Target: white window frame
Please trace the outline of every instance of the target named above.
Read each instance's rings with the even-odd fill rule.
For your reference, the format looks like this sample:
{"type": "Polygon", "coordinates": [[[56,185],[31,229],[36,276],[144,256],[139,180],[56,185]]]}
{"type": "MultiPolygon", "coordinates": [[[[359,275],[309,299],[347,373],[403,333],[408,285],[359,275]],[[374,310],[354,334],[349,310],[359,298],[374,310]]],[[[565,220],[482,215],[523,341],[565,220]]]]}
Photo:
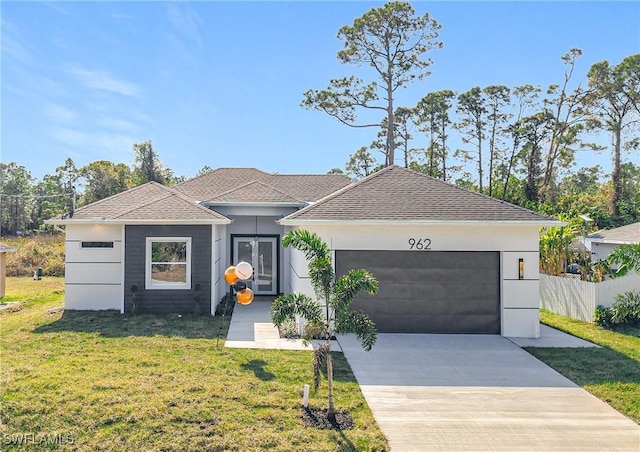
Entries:
{"type": "Polygon", "coordinates": [[[145,280],[145,290],[191,290],[191,237],[146,237],[145,280]],[[154,283],[152,277],[152,244],[160,242],[186,242],[186,283],[154,283]]]}

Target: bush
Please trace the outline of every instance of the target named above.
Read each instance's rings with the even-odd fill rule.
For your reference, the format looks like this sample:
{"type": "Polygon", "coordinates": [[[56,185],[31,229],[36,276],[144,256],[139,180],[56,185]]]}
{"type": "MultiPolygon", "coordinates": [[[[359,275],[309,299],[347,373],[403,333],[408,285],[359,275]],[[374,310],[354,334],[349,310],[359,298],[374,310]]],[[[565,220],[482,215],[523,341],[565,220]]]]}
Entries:
{"type": "Polygon", "coordinates": [[[611,309],[603,307],[602,305],[598,305],[595,310],[594,315],[594,322],[598,325],[602,327],[607,328],[611,327],[611,309]]]}
{"type": "Polygon", "coordinates": [[[65,264],[65,239],[64,234],[45,234],[33,236],[13,238],[3,237],[2,241],[17,248],[17,252],[7,254],[7,276],[31,276],[37,268],[42,267],[45,276],[64,276],[65,264]]]}
{"type": "Polygon", "coordinates": [[[640,292],[627,292],[617,296],[615,301],[610,309],[611,313],[611,324],[623,324],[640,323],[640,292]]]}
{"type": "Polygon", "coordinates": [[[230,316],[233,312],[235,305],[235,298],[232,294],[226,293],[218,304],[216,308],[215,314],[218,316],[223,316],[221,315],[230,316]]]}

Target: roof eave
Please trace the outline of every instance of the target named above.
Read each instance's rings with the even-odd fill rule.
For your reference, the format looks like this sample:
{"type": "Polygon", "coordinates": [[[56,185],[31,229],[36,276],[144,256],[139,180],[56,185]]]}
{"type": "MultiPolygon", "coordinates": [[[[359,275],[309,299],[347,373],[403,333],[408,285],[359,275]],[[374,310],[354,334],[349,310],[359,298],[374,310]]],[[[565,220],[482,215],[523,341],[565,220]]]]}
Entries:
{"type": "Polygon", "coordinates": [[[63,226],[75,224],[81,225],[88,224],[94,225],[98,224],[113,225],[152,225],[156,224],[163,225],[181,224],[194,225],[208,225],[215,224],[224,225],[229,224],[233,221],[229,219],[213,219],[209,220],[203,219],[119,219],[97,218],[95,219],[53,219],[45,220],[44,223],[52,225],[63,226]]]}
{"type": "Polygon", "coordinates": [[[460,226],[521,226],[544,227],[553,227],[566,226],[566,223],[558,220],[475,220],[337,220],[299,219],[293,218],[289,219],[285,217],[277,222],[284,226],[322,225],[347,225],[370,226],[445,226],[449,227],[460,226]]]}
{"type": "Polygon", "coordinates": [[[201,202],[201,205],[207,207],[274,207],[288,207],[297,208],[304,207],[309,204],[305,202],[212,202],[201,202]]]}

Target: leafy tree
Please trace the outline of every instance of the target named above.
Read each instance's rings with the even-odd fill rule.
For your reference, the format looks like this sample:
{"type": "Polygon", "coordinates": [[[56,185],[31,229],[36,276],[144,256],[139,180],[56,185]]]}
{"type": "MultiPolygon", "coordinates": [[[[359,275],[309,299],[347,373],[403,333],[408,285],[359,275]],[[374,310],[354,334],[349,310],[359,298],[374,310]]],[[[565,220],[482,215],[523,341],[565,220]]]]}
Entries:
{"type": "MultiPolygon", "coordinates": [[[[396,149],[402,150],[404,167],[408,168],[413,159],[416,149],[410,148],[410,142],[413,138],[411,131],[411,125],[414,114],[414,110],[406,107],[398,107],[394,114],[395,121],[394,136],[394,145],[396,149]]],[[[385,156],[388,154],[387,138],[388,132],[388,119],[385,117],[382,122],[381,130],[378,133],[378,139],[371,144],[370,148],[373,149],[381,150],[385,156]]]]}
{"type": "Polygon", "coordinates": [[[338,38],[344,41],[344,47],[337,55],[340,62],[359,66],[365,65],[371,68],[377,76],[380,84],[376,80],[366,83],[361,79],[354,76],[331,80],[326,90],[309,90],[304,93],[303,108],[322,111],[351,127],[380,127],[383,122],[357,123],[357,109],[384,112],[387,123],[385,167],[395,162],[395,130],[396,126],[395,111],[395,94],[398,88],[404,87],[416,78],[421,79],[429,75],[427,69],[433,61],[425,56],[431,50],[442,47],[442,43],[437,41],[440,24],[434,20],[426,13],[422,16],[416,16],[413,8],[409,3],[394,1],[373,9],[354,21],[353,25],[342,27],[338,33],[338,38]],[[378,102],[381,97],[384,102],[378,102]]]}
{"type": "Polygon", "coordinates": [[[378,165],[375,159],[371,155],[367,147],[362,147],[352,155],[347,163],[345,168],[348,173],[359,178],[364,178],[375,172],[378,165]]]}
{"type": "Polygon", "coordinates": [[[541,166],[541,152],[543,143],[549,138],[550,130],[549,111],[544,111],[537,114],[525,117],[518,123],[518,134],[521,138],[523,145],[521,156],[525,164],[526,172],[526,178],[524,184],[524,194],[527,201],[539,202],[540,184],[543,173],[541,166]]]}
{"type": "Polygon", "coordinates": [[[616,269],[611,276],[620,277],[625,275],[630,272],[634,272],[640,275],[640,244],[635,244],[633,245],[620,245],[610,253],[607,259],[608,263],[612,268],[616,266],[616,269]]]}
{"type": "Polygon", "coordinates": [[[335,167],[337,168],[333,168],[328,171],[327,174],[340,175],[345,174],[344,171],[340,168],[335,167]]]}
{"type": "Polygon", "coordinates": [[[19,231],[24,231],[31,226],[31,218],[33,207],[33,198],[31,198],[34,179],[29,171],[25,167],[13,162],[6,164],[0,162],[0,234],[7,234],[14,235],[19,231]]]}
{"type": "Polygon", "coordinates": [[[77,181],[79,177],[79,172],[75,164],[71,158],[67,158],[64,164],[56,168],[55,174],[46,174],[41,181],[36,184],[34,188],[35,192],[38,196],[36,199],[33,221],[33,229],[42,228],[42,224],[44,220],[57,216],[70,213],[74,208],[74,199],[77,181]]]}
{"type": "Polygon", "coordinates": [[[579,220],[575,218],[568,219],[560,216],[560,219],[567,222],[567,226],[561,227],[554,227],[544,228],[540,237],[539,245],[540,247],[540,272],[549,275],[560,276],[566,268],[566,265],[570,258],[570,245],[574,238],[578,236],[580,229],[579,224],[579,220]]]}
{"type": "Polygon", "coordinates": [[[507,194],[509,190],[511,181],[516,181],[515,177],[513,177],[514,169],[517,162],[517,157],[520,149],[522,138],[522,130],[520,127],[522,119],[526,116],[535,104],[540,90],[541,89],[528,84],[517,87],[512,90],[512,96],[517,99],[515,119],[514,123],[507,127],[506,132],[511,138],[512,145],[509,157],[505,162],[501,169],[503,175],[502,179],[503,183],[502,199],[507,199],[507,194]]]}
{"type": "Polygon", "coordinates": [[[214,169],[207,165],[205,165],[196,173],[195,177],[197,177],[205,174],[212,171],[214,169]]]}
{"type": "Polygon", "coordinates": [[[500,148],[500,143],[503,130],[506,128],[506,123],[510,115],[504,112],[504,107],[510,103],[510,92],[509,88],[503,85],[491,85],[482,90],[486,100],[487,118],[487,131],[489,142],[489,148],[488,195],[493,197],[493,185],[495,169],[504,152],[500,148]]]}
{"type": "Polygon", "coordinates": [[[171,180],[173,173],[171,170],[167,170],[162,163],[157,153],[153,148],[151,140],[133,145],[134,157],[134,165],[132,177],[134,185],[140,185],[152,181],[165,185],[171,180]]]}
{"type": "MultiPolygon", "coordinates": [[[[330,421],[335,421],[335,410],[333,392],[333,373],[331,351],[331,338],[336,333],[344,334],[349,333],[355,334],[365,350],[369,351],[376,342],[377,336],[375,325],[364,313],[351,311],[350,305],[357,294],[361,292],[376,294],[378,287],[378,282],[369,271],[362,269],[352,269],[345,275],[336,278],[332,263],[332,254],[327,244],[315,234],[305,230],[291,230],[282,240],[283,246],[291,246],[304,253],[309,263],[309,275],[316,297],[316,301],[306,295],[289,293],[279,297],[273,302],[271,316],[275,325],[282,326],[285,322],[293,320],[296,315],[302,316],[313,330],[320,331],[325,342],[315,350],[314,370],[316,390],[318,388],[321,368],[326,363],[328,394],[328,408],[327,415],[330,421]]],[[[313,337],[307,332],[304,338],[307,342],[313,337]]]]}
{"type": "MultiPolygon", "coordinates": [[[[594,95],[587,99],[586,104],[591,114],[591,125],[603,128],[612,134],[613,142],[612,156],[613,160],[613,169],[611,177],[613,185],[613,194],[610,207],[612,215],[620,216],[620,204],[623,199],[623,187],[621,173],[624,131],[636,128],[640,121],[637,108],[640,103],[640,92],[638,87],[633,88],[628,81],[640,79],[640,54],[626,58],[619,66],[610,66],[608,62],[604,61],[594,64],[590,69],[588,75],[589,86],[594,90],[594,95]]],[[[637,150],[640,145],[637,137],[627,142],[629,148],[637,150]]]]}
{"type": "Polygon", "coordinates": [[[547,153],[545,158],[544,175],[541,184],[544,189],[544,196],[550,196],[549,191],[554,181],[556,164],[560,161],[566,166],[573,161],[574,146],[578,141],[578,135],[583,130],[585,117],[584,112],[581,106],[590,93],[581,89],[580,84],[573,92],[569,92],[569,86],[574,70],[576,61],[582,54],[581,49],[573,48],[561,58],[565,66],[564,80],[562,85],[551,85],[546,93],[551,97],[544,99],[546,117],[549,122],[548,128],[549,132],[547,153]]]}
{"type": "Polygon", "coordinates": [[[85,188],[82,200],[84,205],[106,198],[126,190],[130,187],[131,172],[129,167],[123,163],[115,164],[109,161],[103,160],[99,160],[91,163],[81,168],[79,173],[85,188]]]}
{"type": "Polygon", "coordinates": [[[420,131],[425,132],[428,137],[428,146],[426,150],[426,167],[424,172],[432,176],[444,180],[448,180],[447,171],[449,168],[447,164],[448,154],[447,139],[448,137],[447,130],[452,123],[449,114],[452,107],[452,101],[455,97],[455,93],[449,89],[440,91],[429,93],[419,101],[416,107],[416,116],[415,121],[416,125],[421,126],[420,131]]]}
{"type": "Polygon", "coordinates": [[[479,191],[483,193],[483,181],[484,177],[483,168],[483,159],[482,146],[485,136],[485,131],[487,110],[485,104],[485,100],[480,87],[474,87],[468,91],[459,95],[457,107],[456,111],[461,117],[454,127],[462,133],[462,142],[465,144],[474,144],[475,150],[460,149],[455,153],[465,161],[475,160],[477,168],[477,178],[479,191]],[[476,157],[472,157],[474,153],[476,157]]]}

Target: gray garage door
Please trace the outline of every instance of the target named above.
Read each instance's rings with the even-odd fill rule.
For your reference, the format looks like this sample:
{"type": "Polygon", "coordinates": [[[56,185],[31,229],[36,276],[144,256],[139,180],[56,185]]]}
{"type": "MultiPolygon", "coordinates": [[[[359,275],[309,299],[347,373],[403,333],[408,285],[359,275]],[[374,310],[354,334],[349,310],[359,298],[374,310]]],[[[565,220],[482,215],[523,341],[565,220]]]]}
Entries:
{"type": "Polygon", "coordinates": [[[351,306],[355,309],[368,313],[376,325],[379,332],[422,333],[467,333],[500,334],[499,252],[440,252],[428,251],[418,252],[396,251],[336,251],[336,273],[341,276],[353,268],[367,268],[379,280],[379,292],[374,296],[360,294],[351,306]]]}

